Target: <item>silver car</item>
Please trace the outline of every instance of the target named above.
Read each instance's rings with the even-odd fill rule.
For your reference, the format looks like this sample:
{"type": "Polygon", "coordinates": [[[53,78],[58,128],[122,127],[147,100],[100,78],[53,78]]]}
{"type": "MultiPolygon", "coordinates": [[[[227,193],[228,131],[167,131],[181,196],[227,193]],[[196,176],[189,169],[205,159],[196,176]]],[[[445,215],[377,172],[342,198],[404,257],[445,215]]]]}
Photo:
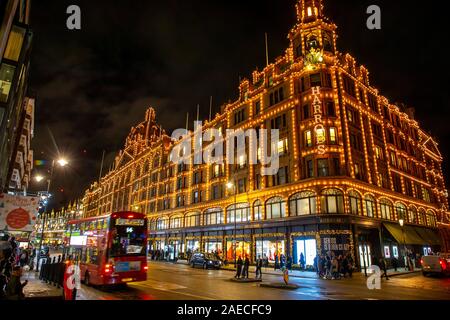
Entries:
{"type": "Polygon", "coordinates": [[[439,255],[435,255],[423,256],[421,260],[422,272],[424,276],[433,274],[444,275],[450,275],[450,254],[443,254],[439,255]]]}

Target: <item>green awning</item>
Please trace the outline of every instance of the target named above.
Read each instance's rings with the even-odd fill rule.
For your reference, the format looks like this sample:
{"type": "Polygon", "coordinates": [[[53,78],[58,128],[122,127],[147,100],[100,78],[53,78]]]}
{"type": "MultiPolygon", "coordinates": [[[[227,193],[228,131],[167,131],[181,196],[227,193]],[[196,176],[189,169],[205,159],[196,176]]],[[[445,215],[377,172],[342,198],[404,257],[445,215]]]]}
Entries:
{"type": "Polygon", "coordinates": [[[422,228],[418,227],[415,227],[415,231],[420,235],[420,237],[424,239],[424,244],[431,245],[441,245],[440,237],[439,237],[438,233],[434,231],[431,229],[422,228]]]}
{"type": "Polygon", "coordinates": [[[422,245],[428,243],[423,239],[422,239],[416,231],[414,227],[407,226],[401,227],[400,225],[392,223],[383,223],[383,224],[389,232],[399,244],[404,244],[402,243],[413,245],[422,245]]]}

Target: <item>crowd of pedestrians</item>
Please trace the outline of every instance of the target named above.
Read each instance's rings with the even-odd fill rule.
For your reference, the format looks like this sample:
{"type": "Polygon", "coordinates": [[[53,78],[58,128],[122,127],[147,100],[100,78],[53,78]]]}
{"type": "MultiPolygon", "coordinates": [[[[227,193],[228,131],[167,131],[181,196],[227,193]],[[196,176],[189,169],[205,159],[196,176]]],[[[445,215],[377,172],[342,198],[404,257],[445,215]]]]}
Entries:
{"type": "Polygon", "coordinates": [[[351,278],[355,268],[353,259],[350,253],[346,253],[342,255],[337,255],[332,251],[325,254],[317,255],[314,259],[314,267],[320,278],[333,280],[347,277],[351,278]]]}
{"type": "Polygon", "coordinates": [[[15,300],[20,300],[24,298],[23,288],[27,285],[28,281],[22,283],[20,278],[24,269],[29,269],[29,264],[31,260],[31,249],[20,249],[17,242],[14,237],[5,234],[0,240],[0,299],[15,300]]]}

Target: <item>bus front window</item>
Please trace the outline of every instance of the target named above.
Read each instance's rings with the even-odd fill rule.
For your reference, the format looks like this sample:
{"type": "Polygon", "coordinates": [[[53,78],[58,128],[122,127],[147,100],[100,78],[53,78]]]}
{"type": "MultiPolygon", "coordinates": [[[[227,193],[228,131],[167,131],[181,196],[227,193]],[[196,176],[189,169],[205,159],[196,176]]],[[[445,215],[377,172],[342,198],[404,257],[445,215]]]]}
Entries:
{"type": "Polygon", "coordinates": [[[111,234],[111,241],[110,257],[132,255],[145,255],[145,247],[146,227],[141,227],[117,226],[112,229],[111,234]]]}

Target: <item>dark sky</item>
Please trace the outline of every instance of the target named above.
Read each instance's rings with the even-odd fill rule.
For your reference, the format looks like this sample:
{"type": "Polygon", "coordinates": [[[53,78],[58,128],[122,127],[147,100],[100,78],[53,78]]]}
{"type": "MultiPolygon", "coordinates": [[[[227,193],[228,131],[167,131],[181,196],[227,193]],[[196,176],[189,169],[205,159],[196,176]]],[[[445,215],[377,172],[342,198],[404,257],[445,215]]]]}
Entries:
{"type": "MultiPolygon", "coordinates": [[[[98,178],[102,152],[106,149],[105,167],[109,167],[116,153],[122,146],[131,126],[143,119],[145,110],[151,105],[156,109],[158,121],[169,130],[185,126],[186,111],[195,114],[197,104],[201,105],[201,117],[206,118],[209,112],[209,96],[213,95],[216,112],[221,104],[237,97],[239,76],[251,77],[253,69],[265,67],[264,32],[269,34],[269,52],[271,60],[283,53],[288,44],[286,36],[296,20],[294,6],[297,0],[235,0],[223,1],[191,0],[187,1],[89,0],[34,0],[32,8],[32,25],[34,36],[30,86],[37,98],[35,137],[33,143],[36,159],[50,159],[57,156],[57,150],[52,142],[49,131],[53,133],[59,151],[70,160],[70,166],[63,170],[55,170],[52,189],[58,195],[51,205],[57,207],[81,195],[90,182],[98,178]],[[80,5],[82,12],[82,28],[79,32],[66,29],[66,8],[72,4],[80,5]]],[[[325,12],[338,26],[338,46],[340,51],[350,53],[371,72],[372,84],[393,102],[403,102],[416,109],[416,117],[421,125],[437,138],[446,161],[443,166],[449,172],[448,154],[450,149],[449,84],[449,61],[443,49],[448,38],[448,19],[439,2],[430,2],[430,7],[420,6],[405,0],[352,1],[348,0],[325,0],[325,12]],[[382,8],[382,30],[371,31],[366,28],[366,8],[373,3],[382,8]],[[426,8],[433,13],[424,15],[426,8]]],[[[34,184],[32,190],[45,189],[34,184]]],[[[36,168],[42,172],[46,168],[36,168]]]]}

